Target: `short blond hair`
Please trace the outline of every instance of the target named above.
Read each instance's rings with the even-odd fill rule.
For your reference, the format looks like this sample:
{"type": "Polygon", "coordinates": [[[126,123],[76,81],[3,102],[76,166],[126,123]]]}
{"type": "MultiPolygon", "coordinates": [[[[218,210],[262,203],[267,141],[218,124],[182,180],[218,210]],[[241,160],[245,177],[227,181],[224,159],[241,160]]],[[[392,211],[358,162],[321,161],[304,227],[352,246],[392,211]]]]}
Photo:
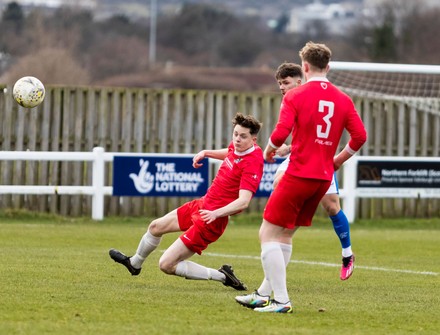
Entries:
{"type": "Polygon", "coordinates": [[[309,63],[313,67],[320,70],[324,70],[328,65],[330,61],[332,54],[331,50],[324,44],[315,43],[310,41],[306,43],[306,45],[299,51],[299,55],[302,61],[309,63]]]}

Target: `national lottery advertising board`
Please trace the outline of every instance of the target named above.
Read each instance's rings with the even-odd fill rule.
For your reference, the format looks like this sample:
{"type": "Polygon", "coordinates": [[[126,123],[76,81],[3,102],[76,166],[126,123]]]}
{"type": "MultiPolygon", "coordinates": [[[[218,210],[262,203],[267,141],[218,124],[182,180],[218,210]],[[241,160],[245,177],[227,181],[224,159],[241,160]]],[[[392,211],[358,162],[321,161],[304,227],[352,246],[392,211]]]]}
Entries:
{"type": "Polygon", "coordinates": [[[113,162],[113,195],[120,196],[163,196],[202,197],[206,192],[209,185],[209,165],[206,159],[201,168],[195,169],[192,165],[192,157],[166,156],[168,157],[154,156],[115,156],[113,162]]]}
{"type": "MultiPolygon", "coordinates": [[[[210,184],[209,175],[209,165],[207,159],[199,169],[192,168],[192,157],[170,156],[114,156],[113,165],[113,196],[141,196],[190,197],[200,197],[205,195],[210,184]]],[[[278,167],[284,159],[277,158],[275,163],[265,163],[263,176],[257,191],[254,197],[268,197],[273,189],[273,182],[276,171],[278,167]]]]}

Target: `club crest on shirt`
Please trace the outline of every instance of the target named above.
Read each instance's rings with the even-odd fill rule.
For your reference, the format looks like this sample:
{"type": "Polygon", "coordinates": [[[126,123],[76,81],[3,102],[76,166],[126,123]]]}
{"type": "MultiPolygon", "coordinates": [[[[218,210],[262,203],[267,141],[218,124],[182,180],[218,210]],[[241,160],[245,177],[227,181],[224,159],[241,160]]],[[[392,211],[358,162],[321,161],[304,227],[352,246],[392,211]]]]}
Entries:
{"type": "Polygon", "coordinates": [[[326,90],[328,86],[327,83],[323,82],[321,82],[321,87],[325,90],[326,90]]]}
{"type": "Polygon", "coordinates": [[[242,160],[242,158],[238,158],[234,160],[234,163],[237,164],[242,160]]]}

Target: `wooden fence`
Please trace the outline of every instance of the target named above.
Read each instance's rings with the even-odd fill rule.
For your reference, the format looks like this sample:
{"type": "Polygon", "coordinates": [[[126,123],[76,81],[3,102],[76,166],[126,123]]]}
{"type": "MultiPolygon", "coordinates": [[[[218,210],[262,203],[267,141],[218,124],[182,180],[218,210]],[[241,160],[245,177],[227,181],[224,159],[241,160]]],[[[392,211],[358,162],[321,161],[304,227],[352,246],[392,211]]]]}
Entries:
{"type": "MultiPolygon", "coordinates": [[[[264,124],[259,137],[259,144],[264,147],[277,119],[281,98],[280,94],[212,91],[72,87],[47,87],[44,103],[33,110],[21,108],[12,100],[11,86],[0,92],[0,117],[2,121],[0,136],[0,150],[63,151],[90,151],[96,146],[102,146],[107,151],[118,152],[173,153],[195,153],[205,148],[221,148],[227,146],[232,136],[231,121],[236,112],[255,115],[264,124]]],[[[412,100],[393,98],[383,99],[361,96],[353,93],[352,96],[369,134],[369,140],[361,150],[360,155],[415,156],[440,156],[440,114],[439,101],[412,100]]],[[[85,162],[4,162],[0,163],[0,184],[5,185],[91,185],[91,165],[85,162]]],[[[78,195],[0,195],[0,208],[18,208],[55,213],[67,216],[91,215],[91,201],[89,197],[78,195]]],[[[358,204],[358,218],[391,217],[440,217],[440,201],[436,199],[361,199],[358,204]]],[[[158,216],[188,200],[184,198],[108,197],[105,204],[107,215],[158,216]]],[[[254,199],[250,211],[259,211],[263,209],[266,199],[254,199]]],[[[112,185],[112,165],[108,164],[105,180],[107,185],[112,185]]],[[[346,133],[340,147],[345,145],[347,138],[346,133]]],[[[317,215],[322,215],[323,211],[319,210],[317,215]]]]}

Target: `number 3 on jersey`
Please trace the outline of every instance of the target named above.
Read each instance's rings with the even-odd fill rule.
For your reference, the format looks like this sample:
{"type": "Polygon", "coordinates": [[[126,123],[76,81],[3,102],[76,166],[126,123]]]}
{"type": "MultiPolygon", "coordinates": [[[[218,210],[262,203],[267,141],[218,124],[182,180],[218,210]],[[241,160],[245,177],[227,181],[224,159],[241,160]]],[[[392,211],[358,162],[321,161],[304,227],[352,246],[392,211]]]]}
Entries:
{"type": "Polygon", "coordinates": [[[319,102],[319,110],[317,110],[321,113],[324,113],[323,120],[325,122],[325,126],[321,125],[317,125],[317,137],[327,139],[329,135],[331,126],[331,122],[330,120],[334,113],[334,103],[329,101],[321,100],[319,102]]]}

